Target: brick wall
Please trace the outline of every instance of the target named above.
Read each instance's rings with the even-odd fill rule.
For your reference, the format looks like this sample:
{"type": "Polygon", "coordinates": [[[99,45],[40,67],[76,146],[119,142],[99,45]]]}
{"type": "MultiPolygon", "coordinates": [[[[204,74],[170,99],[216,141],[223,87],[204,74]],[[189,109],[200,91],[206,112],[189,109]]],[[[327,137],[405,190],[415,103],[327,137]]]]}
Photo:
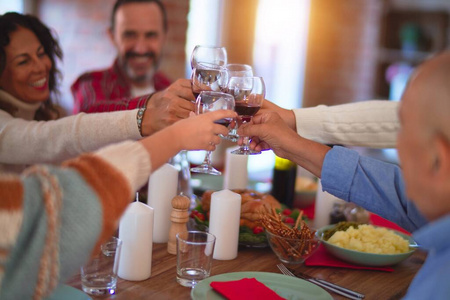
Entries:
{"type": "Polygon", "coordinates": [[[312,106],[320,104],[334,104],[351,102],[370,99],[374,94],[373,88],[376,70],[376,60],[379,38],[379,30],[383,1],[375,0],[347,0],[343,1],[329,0],[312,0],[311,5],[311,11],[305,80],[305,88],[303,106],[312,106]]]}
{"type": "MultiPolygon", "coordinates": [[[[72,97],[69,89],[70,85],[78,76],[84,72],[109,66],[115,58],[115,49],[108,38],[106,31],[109,25],[110,16],[115,0],[41,0],[38,9],[38,15],[45,23],[56,31],[64,53],[64,62],[62,66],[64,77],[62,88],[62,104],[70,112],[72,108],[72,97]]],[[[184,77],[184,71],[185,53],[184,48],[186,40],[187,18],[189,7],[189,0],[163,0],[168,12],[169,33],[164,51],[164,58],[160,68],[172,79],[184,77]]]]}

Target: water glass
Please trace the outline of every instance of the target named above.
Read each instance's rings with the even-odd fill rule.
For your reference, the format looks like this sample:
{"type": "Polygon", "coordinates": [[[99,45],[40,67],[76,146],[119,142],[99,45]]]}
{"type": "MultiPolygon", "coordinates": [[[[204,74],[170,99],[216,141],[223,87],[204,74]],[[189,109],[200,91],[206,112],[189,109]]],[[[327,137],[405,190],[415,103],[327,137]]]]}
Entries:
{"type": "Polygon", "coordinates": [[[122,244],[121,240],[115,237],[111,237],[108,241],[102,244],[97,254],[87,263],[81,267],[81,279],[83,291],[91,295],[111,295],[115,294],[117,285],[117,274],[119,263],[120,252],[122,244]]]}
{"type": "Polygon", "coordinates": [[[200,281],[210,276],[215,242],[216,239],[214,235],[206,232],[198,231],[186,231],[178,233],[176,236],[177,242],[177,282],[183,286],[189,287],[193,287],[200,281]]]}

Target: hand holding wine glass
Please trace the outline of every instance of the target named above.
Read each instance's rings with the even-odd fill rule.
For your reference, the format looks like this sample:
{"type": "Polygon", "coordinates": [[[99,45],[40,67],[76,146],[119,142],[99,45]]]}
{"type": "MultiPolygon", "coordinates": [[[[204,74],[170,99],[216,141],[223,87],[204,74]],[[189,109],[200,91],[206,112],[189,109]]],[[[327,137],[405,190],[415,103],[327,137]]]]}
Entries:
{"type": "MultiPolygon", "coordinates": [[[[202,91],[197,98],[196,105],[196,115],[201,114],[212,111],[223,110],[234,110],[235,103],[234,99],[231,95],[219,92],[209,91],[202,91]]],[[[199,166],[191,169],[192,172],[204,173],[214,175],[221,175],[221,172],[215,169],[211,164],[211,151],[208,151],[202,164],[199,166]]],[[[220,124],[227,127],[232,120],[232,118],[226,118],[215,121],[215,123],[220,124]]]]}
{"type": "MultiPolygon", "coordinates": [[[[235,110],[238,115],[238,119],[239,123],[244,124],[250,122],[252,118],[260,109],[264,100],[265,94],[265,85],[262,77],[233,77],[229,80],[227,88],[229,93],[234,96],[235,102],[235,110]]],[[[250,137],[244,135],[243,139],[243,143],[239,149],[232,151],[233,154],[247,155],[260,154],[260,151],[251,150],[249,146],[250,141],[250,137]]]]}

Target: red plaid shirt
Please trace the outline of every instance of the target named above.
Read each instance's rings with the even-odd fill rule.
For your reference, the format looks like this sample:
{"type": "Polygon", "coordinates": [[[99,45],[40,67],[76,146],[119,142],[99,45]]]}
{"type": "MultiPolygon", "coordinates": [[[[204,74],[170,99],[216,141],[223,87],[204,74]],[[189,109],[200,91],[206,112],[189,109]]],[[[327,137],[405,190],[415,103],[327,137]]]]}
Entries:
{"type": "MultiPolygon", "coordinates": [[[[131,87],[119,67],[116,59],[113,65],[109,68],[104,70],[89,72],[82,75],[72,84],[71,89],[74,99],[74,106],[73,113],[85,112],[88,113],[127,110],[143,107],[146,103],[148,95],[133,98],[131,95],[131,87]]],[[[171,83],[169,79],[160,72],[154,74],[154,86],[156,91],[162,90],[168,87],[171,83]]]]}

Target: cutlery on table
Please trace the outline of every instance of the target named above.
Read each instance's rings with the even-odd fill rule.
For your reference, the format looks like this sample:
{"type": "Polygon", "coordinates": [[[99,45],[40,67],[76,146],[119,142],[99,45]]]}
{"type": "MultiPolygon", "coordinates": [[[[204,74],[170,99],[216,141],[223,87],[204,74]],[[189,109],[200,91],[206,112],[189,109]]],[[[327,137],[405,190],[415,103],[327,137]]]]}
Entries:
{"type": "Polygon", "coordinates": [[[365,296],[361,294],[340,286],[321,279],[311,277],[311,276],[297,272],[295,274],[284,265],[279,263],[277,266],[281,272],[285,275],[293,277],[297,277],[305,280],[310,282],[341,295],[350,299],[359,300],[364,298],[365,296]]]}

